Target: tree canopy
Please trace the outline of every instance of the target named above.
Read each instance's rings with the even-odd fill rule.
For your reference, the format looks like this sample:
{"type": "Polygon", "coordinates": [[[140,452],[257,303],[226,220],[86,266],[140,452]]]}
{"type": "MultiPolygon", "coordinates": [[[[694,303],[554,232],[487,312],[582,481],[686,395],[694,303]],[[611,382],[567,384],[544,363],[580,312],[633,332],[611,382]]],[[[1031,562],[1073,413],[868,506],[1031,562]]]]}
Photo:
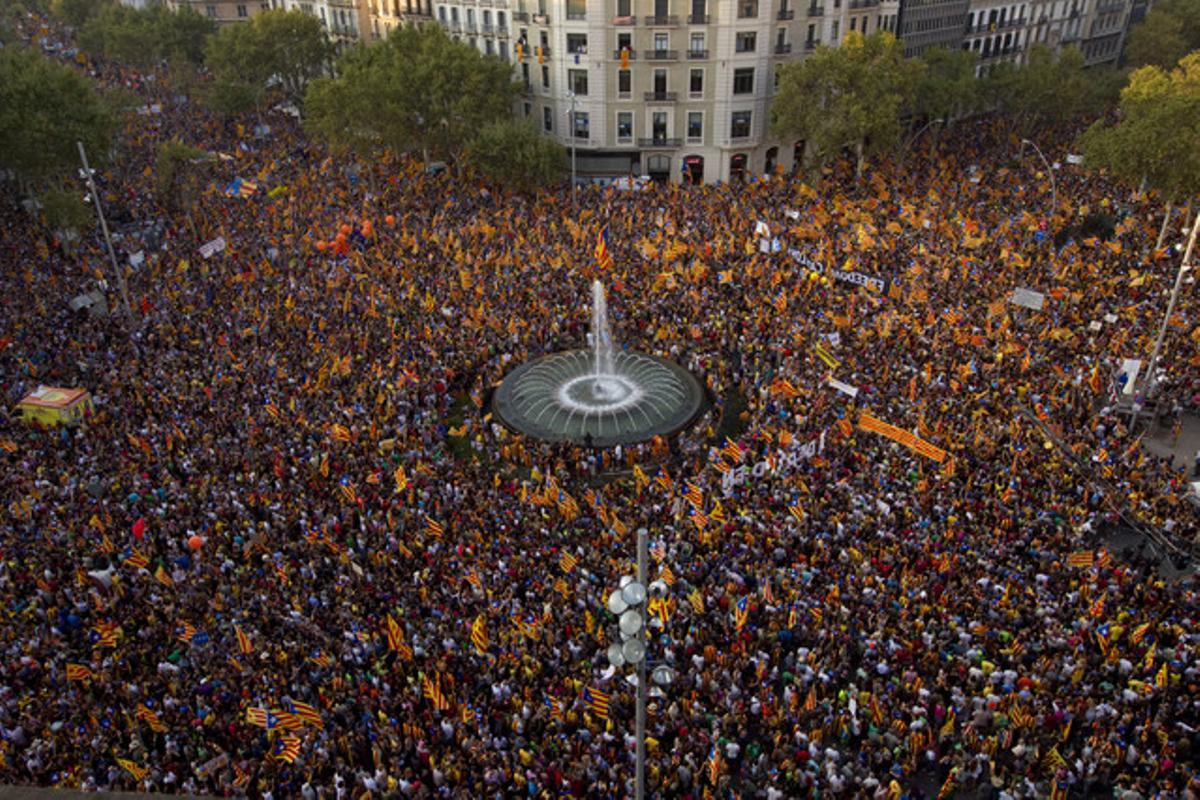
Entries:
{"type": "Polygon", "coordinates": [[[439,26],[396,28],[385,42],[351,49],[337,62],[337,77],[316,79],[306,94],[306,126],[335,146],[362,152],[381,146],[397,153],[413,149],[436,157],[455,158],[474,135],[488,124],[509,118],[517,90],[509,64],[501,59],[481,55],[475,48],[450,38],[439,26]]]}
{"type": "Polygon", "coordinates": [[[1183,22],[1176,17],[1159,9],[1152,9],[1140,24],[1134,27],[1126,41],[1125,50],[1125,59],[1128,64],[1134,67],[1149,65],[1168,68],[1177,63],[1189,50],[1188,45],[1183,35],[1183,22]]]}
{"type": "Polygon", "coordinates": [[[0,167],[13,170],[24,182],[37,182],[73,169],[79,164],[76,142],[81,140],[94,160],[100,160],[108,152],[115,128],[115,117],[89,80],[70,67],[53,62],[38,52],[13,46],[0,48],[0,167]]]}
{"type": "Polygon", "coordinates": [[[565,173],[565,149],[552,138],[541,136],[532,125],[524,121],[505,120],[488,124],[473,139],[468,147],[467,158],[474,167],[496,182],[517,191],[528,192],[562,181],[565,173]]]}
{"type": "Polygon", "coordinates": [[[858,152],[860,170],[864,156],[891,148],[898,142],[901,133],[900,110],[912,104],[923,67],[920,61],[903,57],[901,44],[890,33],[880,32],[865,38],[856,33],[849,34],[839,48],[821,47],[807,59],[786,65],[781,69],[779,90],[771,108],[771,129],[778,137],[791,139],[802,138],[809,142],[818,159],[823,162],[837,156],[843,149],[852,148],[858,152]]]}
{"type": "Polygon", "coordinates": [[[951,50],[944,48],[932,48],[920,56],[924,67],[916,87],[913,110],[918,117],[928,120],[942,119],[948,122],[957,117],[969,114],[976,110],[979,100],[979,82],[975,75],[977,53],[967,50],[951,50]]]}
{"type": "Polygon", "coordinates": [[[202,63],[206,40],[216,31],[215,23],[188,7],[175,12],[157,3],[142,10],[122,5],[108,5],[83,25],[78,38],[80,46],[85,50],[115,60],[139,66],[148,66],[165,59],[182,59],[194,64],[202,63]]]}
{"type": "Polygon", "coordinates": [[[1083,135],[1082,141],[1086,163],[1106,168],[1135,185],[1143,180],[1172,200],[1181,200],[1200,193],[1200,130],[1200,51],[1183,58],[1176,68],[1169,71],[1153,66],[1142,67],[1131,74],[1127,85],[1121,92],[1119,119],[1113,124],[1097,123],[1083,135]]]}
{"type": "Polygon", "coordinates": [[[208,41],[205,51],[205,63],[214,75],[213,96],[224,110],[238,110],[238,106],[261,105],[273,80],[277,80],[290,98],[299,100],[311,80],[322,74],[332,53],[332,47],[319,20],[311,15],[296,11],[269,10],[257,14],[247,23],[224,27],[208,41]]]}

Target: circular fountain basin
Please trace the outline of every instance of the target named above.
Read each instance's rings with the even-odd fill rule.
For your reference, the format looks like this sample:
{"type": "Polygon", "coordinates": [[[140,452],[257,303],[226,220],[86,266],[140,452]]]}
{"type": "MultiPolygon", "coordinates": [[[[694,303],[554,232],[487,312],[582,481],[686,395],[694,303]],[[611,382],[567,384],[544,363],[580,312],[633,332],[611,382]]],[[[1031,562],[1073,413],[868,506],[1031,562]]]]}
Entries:
{"type": "Polygon", "coordinates": [[[507,375],[492,397],[493,412],[508,426],[536,438],[552,441],[571,441],[601,446],[638,442],[676,432],[693,421],[704,403],[704,392],[698,380],[684,368],[668,360],[646,354],[620,351],[613,354],[611,370],[597,375],[593,350],[579,350],[554,353],[523,364],[507,375]]]}

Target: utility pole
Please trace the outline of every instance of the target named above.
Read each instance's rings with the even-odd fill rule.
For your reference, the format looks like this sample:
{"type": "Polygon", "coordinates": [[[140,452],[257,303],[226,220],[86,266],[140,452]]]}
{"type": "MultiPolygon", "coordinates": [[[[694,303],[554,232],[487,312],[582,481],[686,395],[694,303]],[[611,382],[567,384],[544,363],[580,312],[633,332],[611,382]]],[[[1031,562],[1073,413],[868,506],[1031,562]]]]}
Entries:
{"type": "MultiPolygon", "coordinates": [[[[1026,139],[1022,139],[1022,148],[1027,144],[1033,148],[1041,160],[1045,167],[1051,183],[1052,193],[1052,206],[1051,211],[1047,220],[1047,227],[1049,230],[1050,224],[1057,209],[1056,194],[1056,181],[1053,169],[1041,150],[1032,140],[1026,139]]],[[[1046,235],[1051,238],[1054,231],[1048,230],[1046,235]]]]}
{"type": "MultiPolygon", "coordinates": [[[[1157,363],[1159,359],[1170,319],[1173,313],[1185,274],[1191,270],[1190,263],[1197,237],[1197,232],[1200,227],[1200,212],[1193,222],[1184,254],[1177,273],[1172,293],[1158,333],[1147,369],[1147,381],[1146,388],[1147,398],[1156,386],[1157,380],[1157,363]]],[[[1138,414],[1137,397],[1135,391],[1135,400],[1130,427],[1131,431],[1137,421],[1138,414]]]]}
{"type": "Polygon", "coordinates": [[[132,314],[124,272],[117,260],[104,214],[91,170],[87,160],[86,154],[82,141],[77,141],[78,150],[80,155],[84,173],[99,219],[113,269],[117,279],[118,286],[122,299],[122,304],[127,323],[132,321],[132,314]]]}

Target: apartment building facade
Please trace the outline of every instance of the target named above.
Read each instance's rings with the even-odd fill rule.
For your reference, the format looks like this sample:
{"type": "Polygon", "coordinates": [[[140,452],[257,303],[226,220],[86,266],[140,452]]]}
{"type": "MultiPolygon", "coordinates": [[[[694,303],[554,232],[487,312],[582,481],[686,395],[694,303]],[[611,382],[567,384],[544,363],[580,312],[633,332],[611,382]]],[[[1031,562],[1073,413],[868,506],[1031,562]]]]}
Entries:
{"type": "Polygon", "coordinates": [[[272,8],[269,0],[168,0],[168,7],[176,9],[187,7],[198,13],[208,17],[219,25],[243,22],[248,20],[261,11],[272,8]]]}
{"type": "Polygon", "coordinates": [[[545,134],[576,150],[577,171],[583,180],[605,180],[628,175],[648,175],[657,180],[709,182],[792,169],[804,143],[774,140],[769,131],[768,108],[777,88],[777,71],[782,65],[805,56],[821,44],[838,44],[848,32],[896,31],[899,0],[545,0],[434,0],[434,20],[449,32],[485,52],[512,61],[523,88],[519,111],[545,134]]]}

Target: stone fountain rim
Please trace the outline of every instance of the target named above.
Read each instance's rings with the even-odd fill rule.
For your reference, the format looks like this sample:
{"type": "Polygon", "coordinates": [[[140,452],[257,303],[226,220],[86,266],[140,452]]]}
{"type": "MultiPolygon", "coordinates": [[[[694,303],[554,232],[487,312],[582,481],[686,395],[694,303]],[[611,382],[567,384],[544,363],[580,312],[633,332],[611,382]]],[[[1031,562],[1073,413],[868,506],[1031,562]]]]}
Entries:
{"type": "MultiPolygon", "coordinates": [[[[688,400],[680,406],[679,412],[669,417],[662,423],[644,430],[625,435],[594,436],[591,443],[596,447],[610,447],[619,444],[633,444],[647,441],[656,436],[670,436],[693,424],[707,406],[707,394],[704,386],[696,376],[676,361],[642,351],[617,349],[613,355],[637,356],[648,359],[669,370],[687,390],[688,400]]],[[[520,415],[510,401],[510,394],[522,375],[542,362],[552,358],[576,353],[591,356],[591,348],[576,348],[547,353],[520,364],[505,375],[491,397],[491,409],[495,418],[511,431],[545,441],[584,444],[585,438],[534,424],[520,415]]]]}

